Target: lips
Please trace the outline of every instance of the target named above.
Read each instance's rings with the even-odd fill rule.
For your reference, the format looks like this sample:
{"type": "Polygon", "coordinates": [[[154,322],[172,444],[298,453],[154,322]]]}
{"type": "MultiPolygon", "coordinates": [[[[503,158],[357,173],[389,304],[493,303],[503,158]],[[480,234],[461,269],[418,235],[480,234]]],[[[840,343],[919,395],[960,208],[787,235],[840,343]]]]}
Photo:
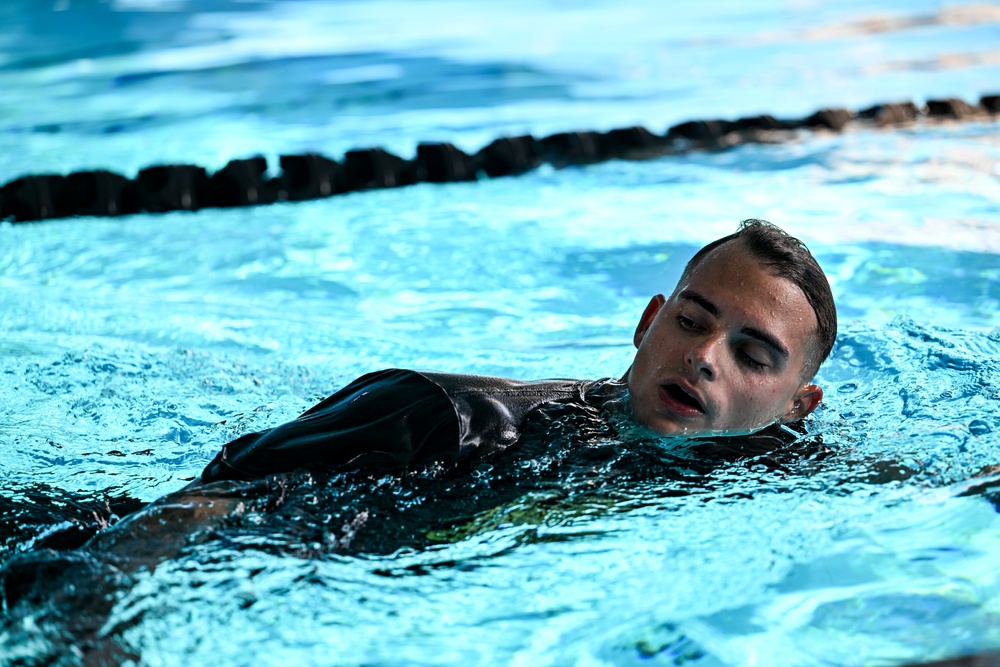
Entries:
{"type": "Polygon", "coordinates": [[[681,416],[690,417],[697,417],[705,414],[704,405],[693,389],[676,382],[668,382],[659,387],[659,397],[662,404],[671,411],[681,416]]]}

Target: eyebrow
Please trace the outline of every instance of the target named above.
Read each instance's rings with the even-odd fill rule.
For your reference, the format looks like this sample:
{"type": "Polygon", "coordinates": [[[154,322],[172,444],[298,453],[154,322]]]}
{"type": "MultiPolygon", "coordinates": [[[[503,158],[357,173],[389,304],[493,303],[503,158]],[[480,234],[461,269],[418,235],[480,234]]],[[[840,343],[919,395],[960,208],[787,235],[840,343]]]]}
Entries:
{"type": "MultiPolygon", "coordinates": [[[[786,347],[774,336],[768,332],[757,328],[748,326],[741,328],[740,332],[745,335],[749,336],[763,343],[774,350],[782,357],[786,360],[790,358],[790,353],[786,347]]],[[[719,317],[720,313],[719,308],[710,300],[703,295],[692,290],[688,289],[679,293],[678,297],[696,304],[715,317],[719,317]]]]}

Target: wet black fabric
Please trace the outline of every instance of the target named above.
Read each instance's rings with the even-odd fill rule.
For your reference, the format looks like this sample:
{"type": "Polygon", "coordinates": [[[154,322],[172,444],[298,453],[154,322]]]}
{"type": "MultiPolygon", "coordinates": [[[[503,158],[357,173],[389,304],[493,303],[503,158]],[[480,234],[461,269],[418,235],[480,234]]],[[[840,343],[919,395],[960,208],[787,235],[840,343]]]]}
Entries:
{"type": "Polygon", "coordinates": [[[364,375],[292,421],[269,430],[245,435],[227,444],[201,474],[203,482],[231,479],[252,479],[314,465],[356,468],[374,464],[403,465],[437,462],[449,464],[475,456],[489,456],[518,442],[527,415],[541,406],[551,404],[584,404],[625,389],[613,381],[553,380],[526,382],[494,377],[415,372],[410,370],[392,369],[364,375]]]}

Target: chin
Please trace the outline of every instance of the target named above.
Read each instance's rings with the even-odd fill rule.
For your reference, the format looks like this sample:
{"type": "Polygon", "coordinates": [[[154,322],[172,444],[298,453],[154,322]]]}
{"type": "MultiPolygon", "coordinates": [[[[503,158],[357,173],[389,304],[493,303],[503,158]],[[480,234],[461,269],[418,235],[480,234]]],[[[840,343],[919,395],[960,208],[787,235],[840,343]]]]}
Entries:
{"type": "Polygon", "coordinates": [[[667,436],[694,436],[711,433],[712,430],[703,425],[693,424],[682,424],[658,414],[653,418],[647,421],[639,420],[647,429],[658,435],[667,436]]]}

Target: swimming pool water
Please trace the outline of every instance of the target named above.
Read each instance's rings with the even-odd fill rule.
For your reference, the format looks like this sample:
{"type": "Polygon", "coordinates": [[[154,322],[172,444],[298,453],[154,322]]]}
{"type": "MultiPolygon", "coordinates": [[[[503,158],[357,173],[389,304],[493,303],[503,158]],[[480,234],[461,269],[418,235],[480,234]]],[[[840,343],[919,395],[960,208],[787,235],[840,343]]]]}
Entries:
{"type": "MultiPolygon", "coordinates": [[[[530,174],[512,179],[359,193],[318,201],[256,208],[0,226],[1,490],[16,501],[37,485],[85,496],[126,494],[149,502],[191,480],[220,446],[235,436],[286,421],[359,374],[389,365],[526,378],[618,376],[631,360],[631,331],[650,294],[669,289],[691,252],[750,216],[766,218],[806,240],[830,275],[841,316],[838,346],[818,376],[828,396],[807,427],[831,452],[775,471],[742,464],[720,467],[678,497],[675,480],[618,486],[594,495],[568,484],[556,501],[534,490],[475,520],[466,532],[427,550],[309,557],[290,549],[208,545],[171,560],[122,591],[103,633],[152,664],[457,664],[891,665],[1000,648],[1000,514],[976,486],[982,468],[1000,463],[997,409],[1000,379],[1000,141],[994,122],[808,136],[792,143],[530,174]]],[[[64,12],[16,1],[2,8],[0,80],[7,109],[0,119],[0,182],[28,173],[104,167],[132,175],[138,168],[169,160],[219,167],[231,158],[378,145],[411,156],[418,140],[448,140],[473,151],[497,136],[645,124],[658,132],[681,120],[765,112],[793,117],[826,106],[995,92],[998,17],[992,6],[927,3],[727,3],[709,8],[594,2],[537,4],[425,2],[165,3],[68,3],[64,12]]],[[[72,660],[71,640],[38,633],[46,618],[5,618],[0,654],[10,660],[51,653],[72,660]]],[[[4,541],[3,557],[31,545],[4,541]]]]}

